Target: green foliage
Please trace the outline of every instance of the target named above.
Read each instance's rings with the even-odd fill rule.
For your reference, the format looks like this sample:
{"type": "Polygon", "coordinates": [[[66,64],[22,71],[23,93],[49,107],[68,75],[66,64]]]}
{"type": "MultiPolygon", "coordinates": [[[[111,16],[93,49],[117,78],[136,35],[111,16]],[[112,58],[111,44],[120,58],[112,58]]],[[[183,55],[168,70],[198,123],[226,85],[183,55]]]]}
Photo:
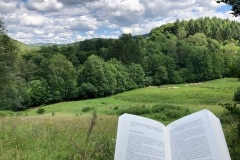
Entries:
{"type": "Polygon", "coordinates": [[[237,89],[237,90],[234,94],[233,100],[239,102],[240,102],[240,87],[238,88],[237,89]]]}
{"type": "Polygon", "coordinates": [[[82,83],[80,87],[79,88],[79,96],[83,98],[93,98],[97,97],[97,94],[98,90],[95,86],[90,83],[82,83]]]}
{"type": "Polygon", "coordinates": [[[166,67],[162,66],[161,66],[157,68],[156,71],[155,76],[154,74],[153,81],[154,85],[159,85],[168,83],[169,79],[168,78],[168,73],[166,67]]]}
{"type": "MultiPolygon", "coordinates": [[[[113,72],[116,79],[116,87],[114,93],[120,93],[128,90],[133,89],[137,87],[137,84],[131,79],[130,74],[131,74],[128,68],[122,62],[115,59],[110,59],[112,60],[108,61],[109,64],[114,66],[115,69],[111,71],[113,72]]],[[[141,74],[140,76],[142,76],[141,74]]]]}
{"type": "Polygon", "coordinates": [[[28,85],[27,91],[24,103],[27,106],[39,106],[43,104],[47,104],[48,102],[49,97],[47,89],[47,85],[46,81],[40,80],[32,80],[28,85]]]}
{"type": "Polygon", "coordinates": [[[132,89],[145,86],[145,74],[140,64],[132,64],[128,67],[124,66],[121,62],[114,59],[110,60],[111,61],[106,62],[101,58],[95,55],[91,55],[83,65],[79,71],[78,84],[80,86],[79,90],[79,94],[80,98],[90,98],[106,96],[132,89]]]}
{"type": "Polygon", "coordinates": [[[113,45],[109,47],[108,54],[108,59],[115,58],[125,64],[138,63],[140,63],[142,59],[142,57],[139,46],[136,41],[134,41],[131,34],[124,34],[119,37],[119,40],[115,41],[113,45]]]}
{"type": "Polygon", "coordinates": [[[153,106],[151,110],[152,114],[151,117],[158,120],[163,121],[171,121],[177,119],[178,119],[187,115],[191,113],[190,109],[177,106],[173,105],[163,105],[165,104],[161,105],[160,104],[158,105],[153,106]]]}
{"type": "Polygon", "coordinates": [[[145,73],[141,65],[139,64],[132,64],[128,67],[129,73],[130,80],[131,79],[135,82],[137,86],[136,88],[140,88],[145,86],[145,81],[146,83],[145,77],[145,73]]]}
{"type": "Polygon", "coordinates": [[[144,106],[133,106],[135,107],[130,107],[123,109],[118,109],[117,112],[118,115],[121,115],[125,113],[137,115],[149,114],[151,111],[148,107],[144,106]]]}
{"type": "Polygon", "coordinates": [[[136,106],[120,109],[120,108],[115,112],[119,115],[121,115],[125,113],[137,115],[142,115],[149,116],[154,119],[158,120],[162,122],[167,121],[169,122],[182,117],[191,113],[190,109],[173,105],[165,104],[156,104],[158,105],[154,105],[151,107],[146,107],[145,105],[141,106],[136,106]]]}
{"type": "Polygon", "coordinates": [[[48,80],[48,84],[50,88],[50,92],[52,96],[52,101],[69,100],[71,100],[77,97],[77,93],[76,80],[77,76],[76,75],[76,70],[70,61],[67,60],[66,57],[60,54],[57,54],[53,56],[49,61],[48,71],[46,71],[48,80]]]}
{"type": "Polygon", "coordinates": [[[1,14],[0,19],[0,35],[6,34],[5,33],[5,27],[4,20],[1,14]]]}
{"type": "Polygon", "coordinates": [[[94,107],[85,107],[82,109],[82,112],[86,113],[84,112],[88,112],[94,109],[92,108],[94,107]]]}
{"type": "Polygon", "coordinates": [[[40,114],[44,114],[46,110],[43,108],[41,107],[37,109],[37,113],[40,114]]]}
{"type": "Polygon", "coordinates": [[[236,62],[235,65],[234,70],[236,75],[239,79],[240,81],[240,57],[239,57],[236,62]]]}
{"type": "Polygon", "coordinates": [[[109,65],[106,64],[103,59],[95,55],[91,55],[87,60],[82,67],[82,68],[79,73],[78,83],[80,87],[81,86],[80,95],[83,95],[81,92],[87,93],[86,95],[85,93],[85,97],[92,97],[92,95],[99,96],[105,96],[110,94],[113,93],[116,85],[117,84],[113,81],[117,81],[116,80],[109,65]],[[95,93],[91,93],[91,91],[97,92],[95,93]]]}
{"type": "Polygon", "coordinates": [[[226,112],[222,115],[221,119],[224,123],[228,124],[226,127],[225,131],[226,139],[228,143],[228,146],[231,157],[232,160],[237,160],[239,159],[240,147],[240,107],[235,104],[225,103],[227,104],[221,104],[222,107],[226,109],[226,112]]]}
{"type": "MultiPolygon", "coordinates": [[[[17,67],[18,61],[17,48],[13,40],[8,37],[4,32],[0,32],[0,84],[0,108],[1,110],[5,109],[14,110],[18,110],[22,108],[21,101],[22,103],[21,90],[21,86],[17,86],[21,80],[21,78],[17,75],[18,71],[18,65],[17,67]]],[[[1,31],[2,26],[3,28],[1,18],[0,20],[0,29],[1,31]]]]}

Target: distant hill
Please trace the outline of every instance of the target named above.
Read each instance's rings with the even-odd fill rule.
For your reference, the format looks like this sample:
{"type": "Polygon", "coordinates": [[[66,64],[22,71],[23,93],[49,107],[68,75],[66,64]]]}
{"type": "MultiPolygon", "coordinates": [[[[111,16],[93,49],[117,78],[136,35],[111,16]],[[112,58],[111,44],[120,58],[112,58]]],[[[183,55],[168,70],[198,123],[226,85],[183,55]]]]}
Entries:
{"type": "Polygon", "coordinates": [[[49,46],[54,46],[54,45],[58,46],[62,46],[65,44],[61,44],[49,43],[36,43],[32,44],[26,44],[31,47],[36,47],[49,46]]]}
{"type": "Polygon", "coordinates": [[[21,54],[25,54],[23,53],[29,52],[36,49],[39,49],[32,46],[30,46],[26,44],[19,41],[13,39],[13,40],[18,48],[19,48],[19,53],[21,54]]]}

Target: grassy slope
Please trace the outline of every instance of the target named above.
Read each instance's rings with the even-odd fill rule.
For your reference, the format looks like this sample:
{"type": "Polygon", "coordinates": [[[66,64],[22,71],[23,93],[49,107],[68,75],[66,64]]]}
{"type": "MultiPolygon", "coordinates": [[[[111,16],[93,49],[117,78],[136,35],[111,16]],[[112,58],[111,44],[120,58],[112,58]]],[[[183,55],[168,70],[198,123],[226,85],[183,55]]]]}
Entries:
{"type": "MultiPolygon", "coordinates": [[[[216,114],[221,111],[218,106],[219,103],[224,103],[233,102],[232,99],[234,93],[236,89],[239,85],[238,80],[234,78],[225,78],[223,79],[216,80],[205,82],[188,84],[170,85],[166,85],[158,87],[149,87],[135,90],[123,93],[109,97],[87,100],[71,102],[64,102],[46,106],[43,107],[47,113],[51,114],[53,113],[62,115],[63,114],[74,114],[72,115],[87,114],[82,112],[82,109],[88,107],[96,109],[98,114],[109,114],[113,113],[114,107],[123,108],[142,105],[150,107],[157,104],[169,104],[186,107],[194,111],[206,108],[212,111],[216,114]]],[[[37,108],[24,111],[29,115],[36,115],[37,108]]]]}
{"type": "MultiPolygon", "coordinates": [[[[88,100],[72,102],[67,102],[44,106],[48,114],[40,115],[36,114],[37,108],[18,113],[17,116],[13,116],[1,118],[1,112],[0,115],[0,159],[9,160],[15,159],[18,160],[43,160],[56,159],[60,160],[69,159],[87,159],[81,157],[80,150],[89,155],[93,152],[95,146],[105,144],[103,148],[96,155],[109,159],[113,159],[114,151],[114,140],[116,136],[117,124],[117,115],[110,115],[106,116],[106,114],[113,114],[116,108],[120,109],[124,108],[145,106],[150,107],[156,104],[162,105],[167,104],[175,105],[189,108],[193,111],[207,108],[217,114],[222,112],[222,108],[218,106],[218,103],[233,102],[231,101],[234,91],[240,84],[237,79],[225,78],[208,82],[195,84],[167,85],[159,87],[149,87],[127,92],[110,97],[88,100]],[[82,108],[93,107],[97,109],[98,115],[97,126],[93,129],[93,133],[90,138],[90,143],[86,144],[86,135],[90,121],[92,110],[88,112],[82,112],[82,108]]],[[[166,116],[166,121],[171,117],[166,116]]]]}
{"type": "Polygon", "coordinates": [[[14,41],[14,42],[18,48],[19,50],[18,54],[19,53],[21,55],[22,55],[31,51],[39,49],[35,47],[32,47],[19,41],[15,40],[14,41]]]}

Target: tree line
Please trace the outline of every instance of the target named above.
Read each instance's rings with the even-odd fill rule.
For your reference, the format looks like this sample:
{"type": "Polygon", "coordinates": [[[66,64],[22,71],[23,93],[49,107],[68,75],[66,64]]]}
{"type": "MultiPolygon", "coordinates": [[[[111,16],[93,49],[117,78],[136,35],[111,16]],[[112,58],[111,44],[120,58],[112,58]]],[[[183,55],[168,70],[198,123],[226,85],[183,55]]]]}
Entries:
{"type": "Polygon", "coordinates": [[[44,46],[39,49],[34,49],[20,54],[15,41],[9,38],[4,31],[3,22],[1,20],[0,51],[0,109],[21,110],[31,107],[64,101],[76,100],[108,96],[126,91],[151,85],[173,84],[205,81],[225,77],[240,77],[240,58],[239,35],[240,27],[239,23],[233,21],[207,17],[195,20],[185,21],[181,21],[177,20],[173,23],[164,25],[154,29],[147,36],[133,36],[130,34],[123,34],[117,39],[92,39],[61,46],[44,46]]]}

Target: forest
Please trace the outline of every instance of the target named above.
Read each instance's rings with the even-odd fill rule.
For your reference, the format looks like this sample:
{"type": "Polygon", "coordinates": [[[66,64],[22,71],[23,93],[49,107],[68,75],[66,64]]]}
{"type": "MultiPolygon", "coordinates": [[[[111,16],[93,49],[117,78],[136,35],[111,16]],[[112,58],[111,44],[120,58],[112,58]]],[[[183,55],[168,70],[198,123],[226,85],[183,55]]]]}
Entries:
{"type": "Polygon", "coordinates": [[[117,39],[89,39],[71,44],[61,45],[43,46],[39,48],[22,49],[21,43],[8,37],[4,28],[4,23],[2,19],[0,23],[0,110],[7,110],[20,111],[32,107],[41,106],[58,102],[87,99],[108,96],[127,91],[148,86],[156,86],[167,84],[194,83],[226,77],[236,77],[240,78],[240,23],[233,21],[207,17],[194,20],[184,21],[177,20],[173,23],[166,24],[154,29],[147,35],[132,36],[131,34],[123,34],[117,39]]]}

